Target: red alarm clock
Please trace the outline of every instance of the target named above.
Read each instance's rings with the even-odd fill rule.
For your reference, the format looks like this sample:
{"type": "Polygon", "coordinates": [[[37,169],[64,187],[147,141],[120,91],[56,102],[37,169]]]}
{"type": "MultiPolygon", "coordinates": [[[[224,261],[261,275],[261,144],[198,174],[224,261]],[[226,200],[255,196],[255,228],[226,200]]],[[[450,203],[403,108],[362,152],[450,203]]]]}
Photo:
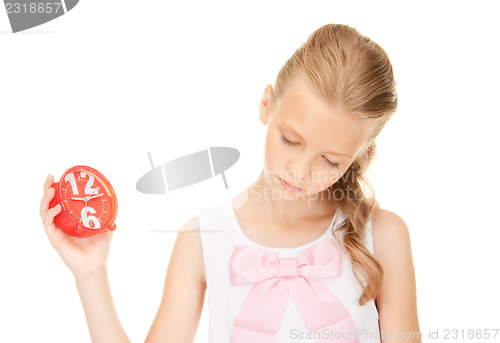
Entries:
{"type": "Polygon", "coordinates": [[[66,170],[59,182],[54,183],[52,186],[55,190],[55,195],[50,204],[50,209],[60,203],[62,208],[60,213],[54,217],[54,223],[65,232],[76,237],[89,237],[103,231],[108,229],[112,231],[117,227],[114,223],[117,212],[117,197],[109,181],[97,170],[88,166],[78,165],[66,170]]]}

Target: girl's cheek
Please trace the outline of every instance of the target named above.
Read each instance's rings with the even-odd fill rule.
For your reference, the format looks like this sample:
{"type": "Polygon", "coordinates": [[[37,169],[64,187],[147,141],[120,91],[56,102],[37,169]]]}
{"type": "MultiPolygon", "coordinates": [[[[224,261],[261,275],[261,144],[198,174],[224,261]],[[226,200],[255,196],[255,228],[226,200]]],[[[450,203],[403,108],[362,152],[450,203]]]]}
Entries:
{"type": "Polygon", "coordinates": [[[276,149],[272,140],[271,137],[267,137],[265,148],[265,161],[266,165],[269,170],[274,170],[276,163],[276,159],[278,159],[280,155],[276,153],[276,149]]]}
{"type": "Polygon", "coordinates": [[[315,184],[322,190],[326,189],[327,188],[336,182],[338,179],[339,174],[335,172],[332,172],[328,170],[322,170],[315,175],[315,180],[316,180],[315,184]]]}

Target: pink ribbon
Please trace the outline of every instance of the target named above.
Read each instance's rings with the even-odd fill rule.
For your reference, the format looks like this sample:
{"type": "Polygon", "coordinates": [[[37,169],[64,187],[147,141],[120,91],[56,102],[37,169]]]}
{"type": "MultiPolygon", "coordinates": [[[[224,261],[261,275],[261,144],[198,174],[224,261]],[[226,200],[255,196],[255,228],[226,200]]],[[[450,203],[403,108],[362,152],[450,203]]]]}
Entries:
{"type": "MultiPolygon", "coordinates": [[[[277,254],[270,250],[252,246],[235,246],[230,261],[229,270],[232,285],[254,284],[237,315],[234,319],[231,335],[231,343],[273,343],[280,326],[290,297],[309,332],[302,332],[302,337],[313,337],[315,342],[328,343],[338,342],[353,343],[359,343],[354,322],[349,312],[323,282],[317,278],[337,277],[341,275],[342,256],[333,239],[326,239],[302,251],[297,257],[279,258],[277,254]]],[[[294,342],[292,337],[289,342],[294,342]]]]}

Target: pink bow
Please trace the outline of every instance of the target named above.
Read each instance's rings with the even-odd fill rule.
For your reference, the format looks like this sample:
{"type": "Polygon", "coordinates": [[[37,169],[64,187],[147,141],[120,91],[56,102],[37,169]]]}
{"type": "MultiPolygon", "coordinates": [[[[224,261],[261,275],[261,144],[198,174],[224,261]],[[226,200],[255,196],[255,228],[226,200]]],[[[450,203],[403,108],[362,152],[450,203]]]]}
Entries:
{"type": "MultiPolygon", "coordinates": [[[[308,337],[314,338],[315,342],[328,343],[338,342],[359,343],[354,322],[349,312],[323,282],[317,278],[337,277],[341,275],[341,268],[342,260],[340,251],[332,239],[326,239],[302,251],[297,257],[279,258],[277,254],[267,249],[249,246],[235,246],[230,261],[230,276],[232,285],[254,284],[237,315],[234,319],[231,335],[231,343],[273,343],[275,336],[279,329],[290,297],[309,331],[301,334],[303,338],[308,337]]],[[[290,341],[293,341],[292,331],[290,329],[290,341]]],[[[296,329],[295,333],[301,332],[296,329]]]]}

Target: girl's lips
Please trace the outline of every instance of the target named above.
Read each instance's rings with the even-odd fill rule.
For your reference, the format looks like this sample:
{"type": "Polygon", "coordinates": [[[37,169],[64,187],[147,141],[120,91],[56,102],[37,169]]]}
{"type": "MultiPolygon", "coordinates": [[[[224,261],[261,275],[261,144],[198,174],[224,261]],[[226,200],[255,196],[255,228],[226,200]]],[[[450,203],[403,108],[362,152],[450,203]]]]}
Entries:
{"type": "Polygon", "coordinates": [[[302,191],[302,189],[291,185],[287,183],[287,182],[280,178],[279,179],[280,181],[283,186],[287,189],[294,192],[298,192],[302,191]]]}

